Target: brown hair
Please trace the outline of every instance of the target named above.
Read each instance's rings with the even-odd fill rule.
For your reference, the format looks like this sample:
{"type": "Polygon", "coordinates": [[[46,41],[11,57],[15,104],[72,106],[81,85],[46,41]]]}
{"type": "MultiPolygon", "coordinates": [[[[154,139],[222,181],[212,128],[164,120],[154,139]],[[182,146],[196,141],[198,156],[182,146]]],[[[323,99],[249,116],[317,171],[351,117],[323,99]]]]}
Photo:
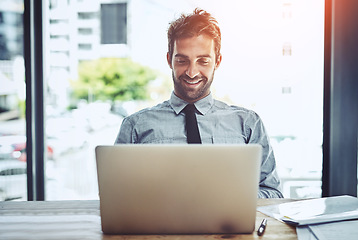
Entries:
{"type": "Polygon", "coordinates": [[[176,20],[170,23],[168,31],[168,51],[170,59],[172,59],[174,48],[174,44],[177,39],[192,37],[202,35],[206,35],[214,40],[216,60],[220,53],[221,43],[221,33],[218,24],[217,20],[209,13],[201,9],[197,8],[192,13],[187,15],[183,14],[176,20]]]}

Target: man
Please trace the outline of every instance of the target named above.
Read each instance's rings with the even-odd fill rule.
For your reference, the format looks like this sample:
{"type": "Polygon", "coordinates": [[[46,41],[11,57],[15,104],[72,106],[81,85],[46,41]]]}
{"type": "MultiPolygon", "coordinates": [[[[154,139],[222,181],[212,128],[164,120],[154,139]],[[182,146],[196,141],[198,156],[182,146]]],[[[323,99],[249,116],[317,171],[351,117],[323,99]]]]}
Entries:
{"type": "Polygon", "coordinates": [[[178,19],[172,22],[168,30],[168,47],[167,60],[173,76],[174,90],[169,100],[149,109],[145,109],[124,119],[115,143],[187,143],[186,120],[187,113],[185,109],[188,104],[194,104],[194,109],[200,136],[198,136],[197,143],[211,144],[224,143],[242,143],[247,144],[256,143],[262,145],[263,151],[260,179],[260,188],[258,198],[272,198],[283,197],[278,189],[280,181],[276,172],[276,166],[273,152],[261,120],[255,112],[240,107],[230,106],[224,103],[213,99],[210,89],[214,76],[215,71],[220,65],[222,58],[220,51],[221,43],[221,34],[216,20],[208,13],[199,9],[195,9],[193,14],[183,15],[178,19]]]}

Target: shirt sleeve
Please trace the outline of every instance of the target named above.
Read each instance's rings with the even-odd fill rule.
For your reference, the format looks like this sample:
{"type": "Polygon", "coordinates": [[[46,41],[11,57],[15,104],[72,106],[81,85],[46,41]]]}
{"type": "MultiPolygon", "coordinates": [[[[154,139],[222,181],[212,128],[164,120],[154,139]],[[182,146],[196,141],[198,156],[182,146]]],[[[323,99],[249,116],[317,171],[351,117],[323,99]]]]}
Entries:
{"type": "Polygon", "coordinates": [[[260,117],[255,113],[253,113],[253,118],[248,120],[247,125],[248,143],[254,143],[262,145],[262,154],[261,171],[260,176],[258,198],[284,198],[280,190],[280,180],[277,173],[276,168],[276,164],[274,155],[273,150],[270,144],[269,138],[266,133],[263,123],[260,117]]]}
{"type": "Polygon", "coordinates": [[[120,130],[118,134],[116,139],[115,144],[125,144],[134,143],[133,130],[133,125],[129,119],[128,118],[124,118],[120,128],[120,130]]]}

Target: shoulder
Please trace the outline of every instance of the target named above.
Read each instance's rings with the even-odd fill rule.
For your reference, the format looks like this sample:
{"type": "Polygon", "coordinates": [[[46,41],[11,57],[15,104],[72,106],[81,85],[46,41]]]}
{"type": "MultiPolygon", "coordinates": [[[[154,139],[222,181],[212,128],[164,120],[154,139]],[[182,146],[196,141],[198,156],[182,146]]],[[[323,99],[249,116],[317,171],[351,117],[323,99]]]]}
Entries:
{"type": "Polygon", "coordinates": [[[243,107],[235,105],[228,105],[228,104],[218,100],[214,100],[214,111],[221,111],[234,114],[239,116],[247,118],[260,119],[259,115],[253,110],[243,107]]]}
{"type": "Polygon", "coordinates": [[[169,111],[172,109],[169,103],[169,101],[165,101],[153,107],[151,107],[145,108],[126,117],[126,118],[123,120],[129,122],[134,123],[141,119],[146,118],[147,118],[152,115],[155,115],[159,113],[169,111]]]}

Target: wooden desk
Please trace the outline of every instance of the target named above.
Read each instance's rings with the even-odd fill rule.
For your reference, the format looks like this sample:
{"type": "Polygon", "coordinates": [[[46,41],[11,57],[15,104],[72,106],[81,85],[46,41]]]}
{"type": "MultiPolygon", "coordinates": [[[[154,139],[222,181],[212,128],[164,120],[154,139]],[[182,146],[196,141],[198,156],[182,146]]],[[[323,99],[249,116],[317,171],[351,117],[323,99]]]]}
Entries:
{"type": "MultiPolygon", "coordinates": [[[[268,224],[264,235],[259,237],[256,232],[257,228],[264,217],[260,212],[257,213],[256,226],[255,232],[251,234],[229,235],[130,235],[102,235],[99,208],[99,201],[93,200],[88,200],[82,201],[78,201],[62,201],[28,202],[0,202],[0,239],[4,240],[7,239],[74,239],[114,239],[126,240],[137,239],[143,240],[152,239],[173,239],[178,240],[201,239],[277,239],[287,240],[297,239],[296,231],[294,227],[285,224],[269,217],[268,217],[268,224]]],[[[258,206],[261,206],[292,201],[287,199],[258,199],[258,206]]]]}

